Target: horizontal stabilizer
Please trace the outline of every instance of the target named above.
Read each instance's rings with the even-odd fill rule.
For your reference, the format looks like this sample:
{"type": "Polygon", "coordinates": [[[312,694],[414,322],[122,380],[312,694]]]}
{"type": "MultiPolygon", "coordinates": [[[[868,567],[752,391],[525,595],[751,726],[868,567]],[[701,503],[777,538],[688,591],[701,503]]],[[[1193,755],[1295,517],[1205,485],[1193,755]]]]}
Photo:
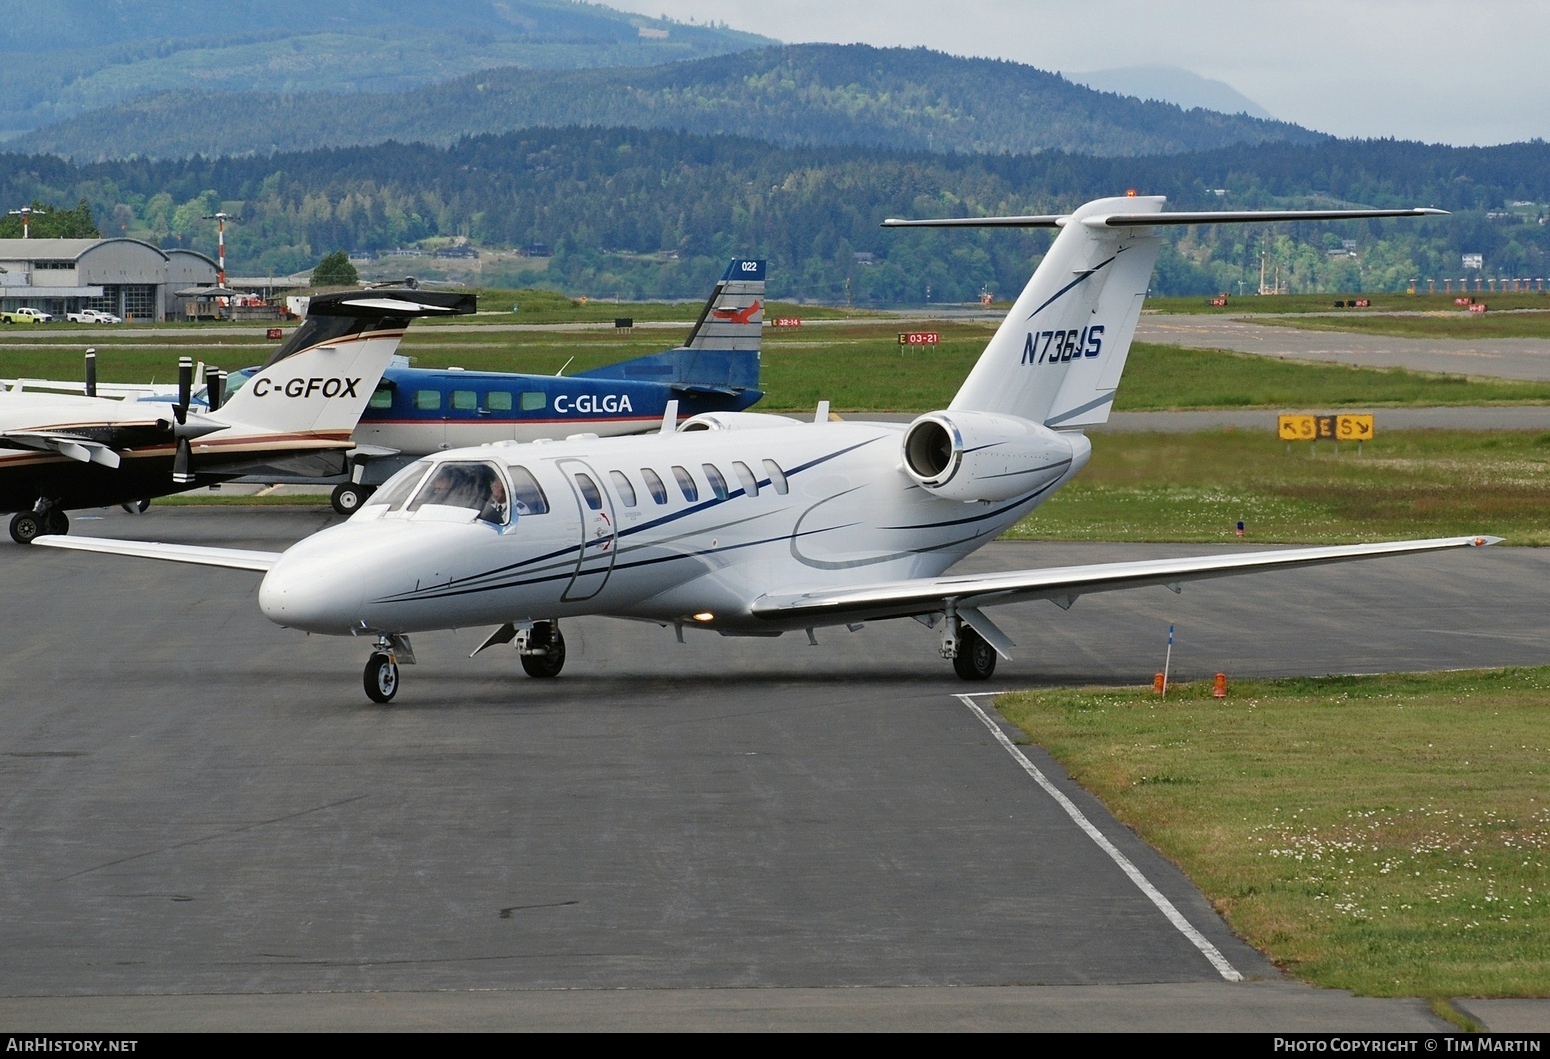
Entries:
{"type": "Polygon", "coordinates": [[[44,535],[34,539],[32,544],[47,547],[149,558],[197,565],[257,571],[268,571],[279,558],[281,553],[258,551],[59,535],[44,535]]]}

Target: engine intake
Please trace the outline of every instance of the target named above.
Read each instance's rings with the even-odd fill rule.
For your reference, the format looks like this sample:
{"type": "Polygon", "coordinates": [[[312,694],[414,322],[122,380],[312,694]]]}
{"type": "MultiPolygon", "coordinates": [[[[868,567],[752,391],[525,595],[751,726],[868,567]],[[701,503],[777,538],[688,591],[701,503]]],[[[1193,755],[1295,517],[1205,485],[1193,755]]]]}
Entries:
{"type": "Polygon", "coordinates": [[[936,496],[965,502],[1006,500],[1038,491],[1084,466],[1090,453],[1090,443],[1082,434],[1063,434],[1026,420],[1001,414],[967,411],[931,412],[915,420],[906,431],[902,445],[903,466],[908,476],[936,496]]]}

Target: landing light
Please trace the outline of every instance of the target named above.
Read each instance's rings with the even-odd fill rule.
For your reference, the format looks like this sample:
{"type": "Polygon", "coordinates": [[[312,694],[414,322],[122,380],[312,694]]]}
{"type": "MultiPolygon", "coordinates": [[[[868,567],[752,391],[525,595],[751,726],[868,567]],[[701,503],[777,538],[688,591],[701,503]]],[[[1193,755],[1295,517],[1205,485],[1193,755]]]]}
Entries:
{"type": "Polygon", "coordinates": [[[709,612],[701,612],[693,615],[693,619],[698,622],[707,623],[714,619],[713,613],[709,612]]]}

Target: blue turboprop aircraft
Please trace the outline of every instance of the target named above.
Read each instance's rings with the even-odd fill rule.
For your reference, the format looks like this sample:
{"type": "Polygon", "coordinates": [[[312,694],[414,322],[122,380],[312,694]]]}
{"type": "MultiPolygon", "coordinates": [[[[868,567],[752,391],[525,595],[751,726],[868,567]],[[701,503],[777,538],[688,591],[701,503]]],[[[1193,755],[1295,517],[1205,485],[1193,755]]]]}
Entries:
{"type": "MultiPolygon", "coordinates": [[[[386,369],[353,434],[356,447],[347,454],[323,453],[304,461],[287,461],[248,476],[247,482],[333,484],[332,504],[341,515],[353,512],[387,479],[416,458],[446,450],[496,442],[563,438],[581,434],[611,436],[659,429],[672,401],[682,419],[705,412],[742,411],[759,400],[760,346],[765,296],[765,261],[738,258],[730,263],[681,347],[566,376],[413,368],[405,360],[386,369]]],[[[233,373],[227,389],[243,386],[246,372],[233,373]]]]}

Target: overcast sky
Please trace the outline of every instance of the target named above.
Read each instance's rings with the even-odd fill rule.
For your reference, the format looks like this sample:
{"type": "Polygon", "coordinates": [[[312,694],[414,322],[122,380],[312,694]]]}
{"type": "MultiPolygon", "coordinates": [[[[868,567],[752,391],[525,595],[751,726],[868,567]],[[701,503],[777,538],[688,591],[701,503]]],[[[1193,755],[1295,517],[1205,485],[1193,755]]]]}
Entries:
{"type": "Polygon", "coordinates": [[[1009,59],[1050,71],[1073,72],[1160,63],[1226,82],[1282,120],[1344,137],[1388,137],[1466,145],[1550,138],[1550,4],[1540,0],[1454,0],[1285,0],[1272,4],[1234,2],[1094,0],[1079,4],[1046,0],[759,0],[736,5],[720,0],[604,0],[609,7],[688,21],[713,21],[793,43],[826,42],[928,47],[954,54],[1009,59]]]}

